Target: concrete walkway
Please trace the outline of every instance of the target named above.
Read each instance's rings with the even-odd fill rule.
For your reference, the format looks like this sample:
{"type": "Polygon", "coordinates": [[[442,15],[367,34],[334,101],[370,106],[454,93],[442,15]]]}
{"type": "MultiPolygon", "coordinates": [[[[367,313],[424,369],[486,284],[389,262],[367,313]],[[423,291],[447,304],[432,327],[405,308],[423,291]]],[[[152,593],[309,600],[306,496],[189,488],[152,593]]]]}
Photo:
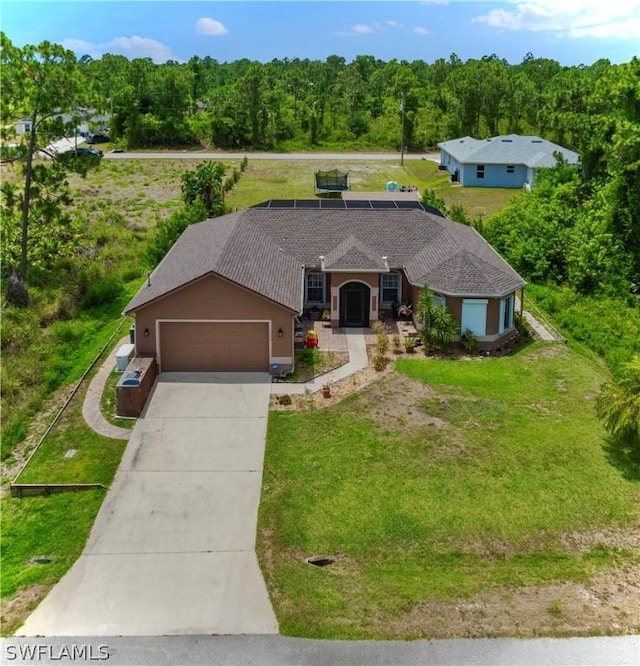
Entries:
{"type": "Polygon", "coordinates": [[[257,514],[260,497],[271,378],[267,373],[165,373],[157,380],[146,409],[137,422],[115,478],[104,501],[82,555],[15,634],[30,636],[157,636],[183,634],[255,634],[278,633],[278,627],[255,552],[257,514]]]}
{"type": "MultiPolygon", "coordinates": [[[[564,339],[557,331],[552,330],[541,322],[528,310],[524,309],[522,313],[523,318],[527,323],[531,330],[534,338],[545,341],[563,341],[564,339]]],[[[522,307],[520,299],[516,295],[515,300],[515,308],[517,312],[520,312],[522,307]]]]}
{"type": "MultiPolygon", "coordinates": [[[[342,334],[346,337],[347,349],[349,356],[349,361],[344,365],[336,369],[317,377],[307,383],[295,383],[289,382],[273,383],[271,389],[272,394],[304,394],[307,390],[313,392],[320,390],[324,384],[335,382],[367,367],[368,363],[365,329],[361,328],[344,329],[342,334]]],[[[327,349],[321,338],[320,343],[321,350],[327,349]]]]}
{"type": "Polygon", "coordinates": [[[104,418],[100,408],[101,398],[107,381],[116,364],[116,353],[122,344],[129,342],[128,335],[117,342],[112,352],[100,368],[89,384],[83,405],[83,416],[87,424],[98,434],[114,439],[127,440],[131,437],[131,430],[121,428],[110,423],[104,418]]]}

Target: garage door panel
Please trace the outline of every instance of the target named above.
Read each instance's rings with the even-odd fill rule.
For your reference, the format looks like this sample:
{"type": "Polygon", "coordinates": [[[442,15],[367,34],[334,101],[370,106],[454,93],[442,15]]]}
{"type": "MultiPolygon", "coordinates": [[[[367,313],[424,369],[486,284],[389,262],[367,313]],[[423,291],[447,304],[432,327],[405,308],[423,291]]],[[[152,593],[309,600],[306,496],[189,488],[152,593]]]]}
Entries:
{"type": "Polygon", "coordinates": [[[160,327],[160,351],[161,371],[166,372],[214,372],[253,371],[266,372],[269,368],[268,323],[218,322],[161,322],[160,327]]]}

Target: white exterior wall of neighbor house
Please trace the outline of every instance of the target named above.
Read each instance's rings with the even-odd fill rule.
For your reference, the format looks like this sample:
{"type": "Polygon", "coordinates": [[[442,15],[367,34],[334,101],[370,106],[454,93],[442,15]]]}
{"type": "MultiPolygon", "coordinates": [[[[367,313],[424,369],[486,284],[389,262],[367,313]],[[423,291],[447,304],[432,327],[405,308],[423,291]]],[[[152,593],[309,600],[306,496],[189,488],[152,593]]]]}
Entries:
{"type": "Polygon", "coordinates": [[[26,133],[31,131],[31,119],[20,119],[13,122],[16,130],[16,135],[21,136],[26,133]]]}
{"type": "Polygon", "coordinates": [[[465,187],[500,187],[509,188],[532,187],[537,168],[554,166],[556,152],[560,152],[570,164],[578,164],[580,159],[578,154],[568,149],[538,137],[512,134],[479,140],[468,136],[440,143],[441,157],[440,163],[465,187]]]}

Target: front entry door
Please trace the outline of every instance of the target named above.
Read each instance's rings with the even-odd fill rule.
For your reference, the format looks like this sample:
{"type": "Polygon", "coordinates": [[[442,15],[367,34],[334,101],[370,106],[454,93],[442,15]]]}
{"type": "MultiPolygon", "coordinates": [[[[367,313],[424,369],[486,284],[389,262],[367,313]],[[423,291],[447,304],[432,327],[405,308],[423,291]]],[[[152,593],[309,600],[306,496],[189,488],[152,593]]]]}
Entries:
{"type": "Polygon", "coordinates": [[[369,322],[370,288],[364,284],[359,282],[349,282],[340,289],[340,327],[369,327],[369,322]]]}

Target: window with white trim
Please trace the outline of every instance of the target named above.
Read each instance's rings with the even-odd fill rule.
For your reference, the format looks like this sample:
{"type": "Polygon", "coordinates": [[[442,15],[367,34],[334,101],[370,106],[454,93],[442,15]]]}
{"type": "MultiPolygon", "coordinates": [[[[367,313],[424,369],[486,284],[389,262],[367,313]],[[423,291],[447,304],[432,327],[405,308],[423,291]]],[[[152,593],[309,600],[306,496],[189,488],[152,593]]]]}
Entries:
{"type": "Polygon", "coordinates": [[[484,179],[485,173],[485,165],[477,165],[477,170],[476,175],[477,179],[484,179]]]}
{"type": "Polygon", "coordinates": [[[401,277],[399,273],[386,273],[381,275],[381,285],[380,289],[381,293],[381,304],[389,305],[395,302],[397,303],[401,303],[402,296],[401,291],[401,277]]]}
{"type": "Polygon", "coordinates": [[[507,165],[506,168],[506,172],[507,174],[511,174],[515,173],[515,165],[507,165]]]}
{"type": "Polygon", "coordinates": [[[486,320],[488,299],[463,299],[462,307],[461,326],[461,331],[463,335],[469,329],[477,338],[482,338],[486,336],[486,320]]]}
{"type": "Polygon", "coordinates": [[[432,294],[432,300],[436,306],[445,307],[446,305],[446,300],[444,296],[436,294],[432,294]]]}
{"type": "Polygon", "coordinates": [[[317,272],[307,272],[305,282],[305,302],[310,303],[325,303],[325,274],[317,272]]]}

